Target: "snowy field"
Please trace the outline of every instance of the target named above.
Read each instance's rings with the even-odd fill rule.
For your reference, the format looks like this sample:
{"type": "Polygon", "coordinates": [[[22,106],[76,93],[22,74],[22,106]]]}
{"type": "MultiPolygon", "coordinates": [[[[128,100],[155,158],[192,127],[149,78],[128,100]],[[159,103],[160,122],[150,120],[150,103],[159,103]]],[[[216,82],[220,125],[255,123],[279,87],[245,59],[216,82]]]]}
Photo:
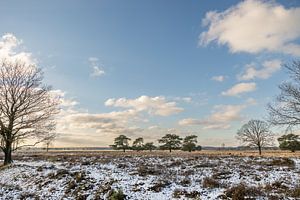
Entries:
{"type": "Polygon", "coordinates": [[[12,166],[0,168],[0,199],[74,199],[78,200],[91,199],[122,199],[122,195],[117,194],[123,193],[126,199],[247,199],[300,199],[300,158],[291,158],[240,156],[227,155],[223,156],[188,154],[139,154],[135,155],[129,154],[117,154],[103,153],[86,156],[80,155],[33,156],[18,156],[12,166]]]}

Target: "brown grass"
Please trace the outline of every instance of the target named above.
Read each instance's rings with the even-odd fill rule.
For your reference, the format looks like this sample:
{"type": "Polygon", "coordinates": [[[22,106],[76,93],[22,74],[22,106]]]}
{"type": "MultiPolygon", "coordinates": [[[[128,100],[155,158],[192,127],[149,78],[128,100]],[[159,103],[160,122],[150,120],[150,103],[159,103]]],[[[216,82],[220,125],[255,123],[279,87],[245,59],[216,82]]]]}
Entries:
{"type": "MultiPolygon", "coordinates": [[[[149,157],[157,156],[162,157],[172,157],[176,156],[183,157],[191,157],[196,158],[199,156],[209,156],[213,157],[232,156],[238,156],[242,157],[246,156],[259,157],[258,152],[251,150],[242,151],[212,150],[207,150],[191,152],[184,152],[179,150],[170,152],[166,151],[162,151],[153,151],[152,152],[144,151],[140,152],[132,151],[123,152],[119,151],[52,151],[48,153],[44,152],[25,152],[27,151],[20,152],[16,152],[13,157],[15,160],[24,159],[24,155],[36,160],[47,159],[54,161],[65,160],[65,159],[69,160],[73,157],[82,157],[80,156],[89,157],[95,157],[100,159],[98,160],[104,162],[112,158],[125,157],[123,156],[130,157],[134,157],[138,156],[149,157]]],[[[293,153],[289,151],[275,150],[267,150],[262,153],[261,157],[300,157],[300,151],[295,152],[293,153]]]]}

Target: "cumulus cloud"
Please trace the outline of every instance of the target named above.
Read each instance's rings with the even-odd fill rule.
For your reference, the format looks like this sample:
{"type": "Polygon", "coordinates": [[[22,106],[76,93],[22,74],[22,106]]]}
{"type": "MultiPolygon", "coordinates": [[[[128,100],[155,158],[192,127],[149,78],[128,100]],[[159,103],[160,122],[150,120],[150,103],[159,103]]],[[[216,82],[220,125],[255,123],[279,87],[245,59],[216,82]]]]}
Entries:
{"type": "Polygon", "coordinates": [[[111,143],[114,137],[119,134],[127,134],[130,136],[137,132],[144,130],[130,123],[136,122],[141,120],[137,111],[131,109],[122,111],[116,111],[104,113],[90,113],[90,112],[72,108],[66,109],[65,107],[60,113],[57,120],[57,132],[61,134],[62,136],[68,138],[85,137],[91,137],[94,141],[97,137],[100,141],[97,142],[104,144],[108,144],[111,143]]]}
{"type": "Polygon", "coordinates": [[[237,76],[238,80],[244,80],[242,81],[248,80],[252,80],[256,78],[261,79],[267,79],[272,76],[272,74],[280,70],[281,68],[281,61],[277,59],[272,60],[265,61],[261,64],[261,68],[258,69],[256,64],[254,63],[253,63],[246,65],[244,72],[243,72],[237,76]]]}
{"type": "Polygon", "coordinates": [[[176,102],[168,102],[165,97],[161,96],[154,97],[144,96],[144,95],[135,99],[131,99],[123,98],[116,99],[112,98],[107,100],[105,103],[106,106],[120,107],[127,108],[132,108],[140,112],[145,111],[152,115],[167,116],[179,113],[183,111],[183,108],[177,107],[176,102]]]}
{"type": "Polygon", "coordinates": [[[87,60],[89,60],[90,66],[92,70],[92,73],[91,71],[90,76],[97,77],[101,76],[105,74],[105,72],[102,68],[104,67],[99,64],[99,59],[95,57],[91,57],[87,60]]]}
{"type": "Polygon", "coordinates": [[[264,51],[273,52],[279,52],[296,56],[300,56],[300,45],[295,42],[300,38],[300,7],[290,8],[286,8],[274,1],[252,0],[241,1],[238,5],[233,6],[222,12],[212,11],[208,12],[203,20],[203,25],[208,27],[207,31],[202,33],[199,37],[199,45],[206,45],[214,41],[221,45],[227,45],[232,53],[240,52],[257,53],[264,51]]]}
{"type": "Polygon", "coordinates": [[[23,42],[22,40],[17,38],[16,36],[11,33],[6,33],[8,34],[4,34],[0,39],[0,59],[4,59],[10,61],[21,61],[31,65],[35,64],[37,61],[33,58],[31,53],[23,50],[23,45],[22,47],[23,42]]]}
{"type": "Polygon", "coordinates": [[[207,117],[203,119],[199,119],[189,118],[183,119],[178,122],[181,126],[199,125],[203,126],[203,129],[228,129],[231,127],[230,123],[234,121],[239,121],[243,119],[243,117],[241,114],[242,111],[249,106],[257,104],[256,103],[254,99],[248,99],[244,104],[236,105],[218,105],[214,106],[213,110],[210,116],[207,117]]]}
{"type": "Polygon", "coordinates": [[[75,100],[70,98],[66,98],[66,92],[65,92],[61,90],[52,90],[50,91],[52,95],[60,100],[60,105],[63,107],[72,107],[79,104],[80,103],[75,100]]]}
{"type": "Polygon", "coordinates": [[[226,91],[222,92],[221,94],[224,96],[237,96],[243,93],[245,93],[250,92],[256,90],[256,83],[252,82],[250,83],[239,83],[235,85],[231,88],[226,91]]]}
{"type": "Polygon", "coordinates": [[[225,80],[225,76],[221,75],[219,76],[213,76],[211,79],[218,82],[223,82],[225,80]]]}

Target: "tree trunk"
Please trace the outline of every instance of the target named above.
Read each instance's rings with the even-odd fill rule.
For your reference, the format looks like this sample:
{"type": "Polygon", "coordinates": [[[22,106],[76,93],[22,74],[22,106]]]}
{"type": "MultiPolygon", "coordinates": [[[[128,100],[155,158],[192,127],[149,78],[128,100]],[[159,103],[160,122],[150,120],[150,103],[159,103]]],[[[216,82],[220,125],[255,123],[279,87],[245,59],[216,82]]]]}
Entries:
{"type": "Polygon", "coordinates": [[[8,165],[12,163],[12,150],[11,145],[9,145],[5,148],[4,153],[5,157],[4,161],[4,165],[8,165]]]}
{"type": "Polygon", "coordinates": [[[259,151],[259,155],[263,154],[262,153],[261,146],[258,146],[259,151]]]}
{"type": "Polygon", "coordinates": [[[46,147],[46,151],[48,154],[49,148],[49,144],[47,144],[46,147]]]}
{"type": "Polygon", "coordinates": [[[171,154],[172,149],[170,147],[169,151],[171,154]]]}
{"type": "Polygon", "coordinates": [[[125,152],[126,151],[124,147],[123,152],[125,152]]]}

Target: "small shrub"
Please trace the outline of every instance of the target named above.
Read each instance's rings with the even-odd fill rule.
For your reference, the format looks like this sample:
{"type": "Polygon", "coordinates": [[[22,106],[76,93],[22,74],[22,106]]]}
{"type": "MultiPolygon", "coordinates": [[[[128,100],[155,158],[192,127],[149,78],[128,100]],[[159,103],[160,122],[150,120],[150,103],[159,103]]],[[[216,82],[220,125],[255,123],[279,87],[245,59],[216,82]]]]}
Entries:
{"type": "Polygon", "coordinates": [[[295,163],[294,160],[293,160],[289,158],[281,158],[279,159],[275,159],[273,160],[269,163],[266,164],[269,166],[284,166],[291,167],[295,167],[295,163]]]}
{"type": "Polygon", "coordinates": [[[254,187],[247,187],[242,183],[229,189],[225,192],[227,197],[233,198],[231,199],[234,200],[244,200],[247,196],[247,199],[249,199],[248,197],[255,197],[261,195],[261,191],[258,189],[254,187]]]}
{"type": "Polygon", "coordinates": [[[180,184],[186,187],[190,185],[191,184],[191,180],[189,178],[185,178],[179,182],[181,183],[180,184]]]}
{"type": "Polygon", "coordinates": [[[173,198],[181,198],[182,195],[184,195],[184,191],[180,189],[175,189],[173,192],[173,198]]]}
{"type": "Polygon", "coordinates": [[[37,170],[39,172],[43,171],[43,168],[44,167],[41,166],[37,167],[36,171],[37,170]]]}
{"type": "Polygon", "coordinates": [[[75,181],[73,180],[71,180],[68,184],[66,188],[66,189],[65,193],[70,193],[71,191],[71,190],[75,189],[77,185],[75,181]]]}
{"type": "Polygon", "coordinates": [[[119,190],[111,190],[108,196],[108,199],[111,200],[125,200],[126,198],[126,196],[121,189],[117,189],[119,190]]]}
{"type": "Polygon", "coordinates": [[[155,167],[150,167],[143,165],[142,165],[138,167],[137,171],[139,175],[140,176],[155,175],[160,175],[161,173],[161,171],[157,169],[153,168],[155,167]]]}
{"type": "Polygon", "coordinates": [[[220,183],[216,180],[210,177],[206,177],[203,179],[203,183],[202,184],[204,188],[216,188],[220,187],[220,183]]]}
{"type": "Polygon", "coordinates": [[[161,180],[156,183],[151,187],[149,189],[156,192],[161,192],[162,190],[162,189],[171,184],[169,181],[165,181],[161,180]]]}
{"type": "Polygon", "coordinates": [[[290,191],[291,196],[297,199],[300,198],[300,186],[299,186],[295,188],[290,191]]]}
{"type": "Polygon", "coordinates": [[[223,172],[219,172],[212,175],[214,176],[211,176],[215,179],[227,179],[231,177],[231,172],[229,171],[221,171],[223,172]]]}
{"type": "Polygon", "coordinates": [[[183,196],[189,199],[197,199],[199,198],[201,193],[199,191],[195,191],[187,192],[186,190],[176,189],[173,192],[173,198],[181,198],[181,196],[183,196]]]}

